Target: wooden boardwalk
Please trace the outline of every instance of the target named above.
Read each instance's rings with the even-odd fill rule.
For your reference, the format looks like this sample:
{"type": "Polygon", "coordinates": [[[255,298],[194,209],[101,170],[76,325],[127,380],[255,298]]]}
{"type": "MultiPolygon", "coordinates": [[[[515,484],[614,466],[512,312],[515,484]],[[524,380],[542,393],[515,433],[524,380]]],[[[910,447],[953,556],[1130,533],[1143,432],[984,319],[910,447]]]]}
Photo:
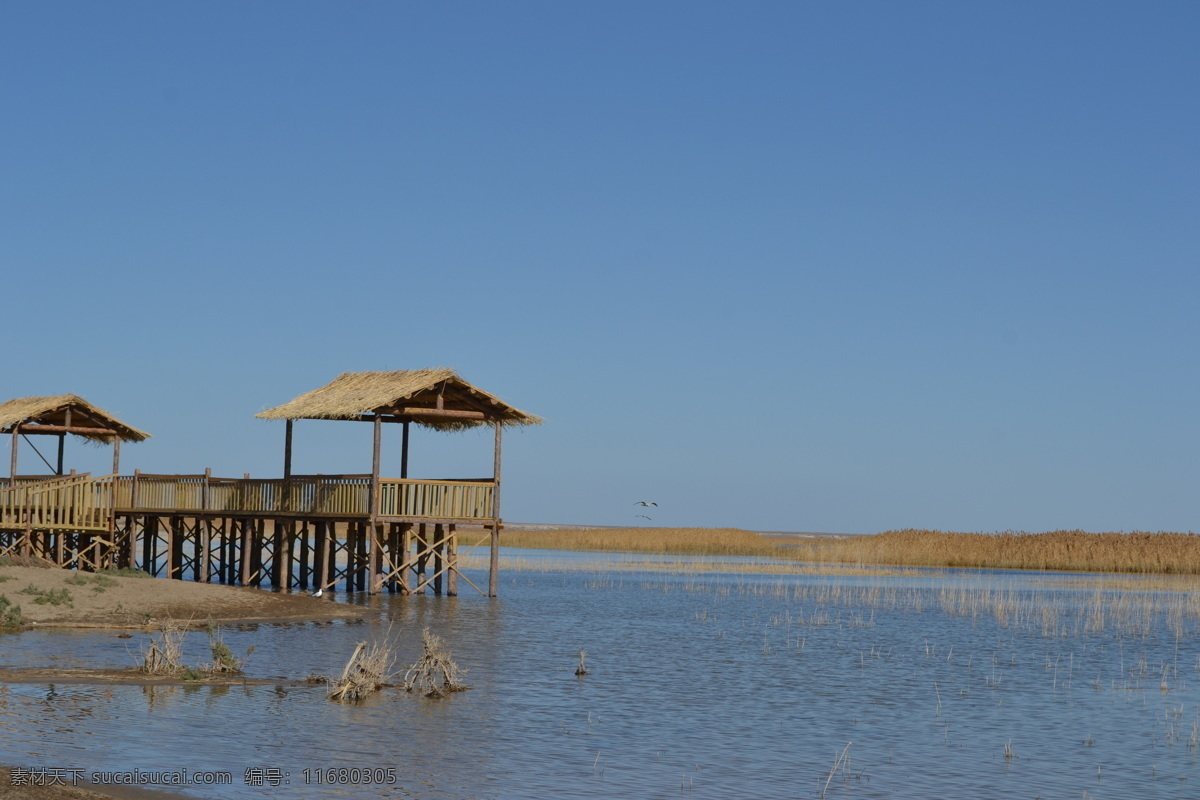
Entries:
{"type": "Polygon", "coordinates": [[[430,588],[434,593],[456,595],[461,581],[484,594],[495,596],[499,518],[495,516],[498,484],[496,480],[428,480],[377,478],[370,475],[296,475],[282,479],[224,478],[203,474],[19,477],[0,486],[0,555],[38,556],[63,567],[91,570],[132,566],[161,577],[274,588],[416,593],[430,588]],[[485,544],[491,553],[488,586],[481,587],[460,573],[460,557],[485,544]]]}
{"type": "Polygon", "coordinates": [[[0,432],[11,435],[10,478],[0,481],[0,556],[38,556],[60,566],[88,570],[135,567],[155,576],[277,588],[416,593],[431,587],[435,593],[457,594],[460,580],[490,597],[497,593],[500,520],[501,441],[503,427],[541,425],[542,419],[513,407],[462,379],[451,369],[441,368],[343,374],[328,384],[255,416],[285,421],[283,478],[216,477],[209,470],[194,474],[120,474],[120,442],[140,442],[150,436],[75,395],[32,396],[0,403],[0,432]],[[431,480],[408,478],[409,441],[411,425],[445,433],[489,426],[495,432],[491,478],[431,480]],[[370,473],[342,475],[293,475],[293,425],[300,419],[372,424],[373,444],[370,473]],[[68,435],[113,446],[112,475],[64,474],[64,442],[68,435]],[[401,431],[399,479],[381,476],[382,431],[385,425],[401,431]],[[459,569],[461,556],[486,543],[490,556],[486,590],[468,579],[459,569]],[[24,440],[56,475],[19,475],[18,452],[24,440]],[[30,436],[58,437],[56,467],[28,440],[30,436]]]}

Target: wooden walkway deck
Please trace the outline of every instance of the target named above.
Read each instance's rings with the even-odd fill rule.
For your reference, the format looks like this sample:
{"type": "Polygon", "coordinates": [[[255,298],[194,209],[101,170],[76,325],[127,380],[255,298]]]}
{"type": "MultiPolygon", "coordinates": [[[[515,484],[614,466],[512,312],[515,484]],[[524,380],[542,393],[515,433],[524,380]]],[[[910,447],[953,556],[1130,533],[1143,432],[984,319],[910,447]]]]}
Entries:
{"type": "Polygon", "coordinates": [[[172,578],[291,589],[333,589],[340,585],[348,591],[443,592],[457,595],[459,578],[486,595],[495,596],[499,531],[498,484],[493,480],[427,480],[380,478],[374,481],[371,475],[293,475],[283,479],[221,478],[206,472],[197,474],[22,477],[0,483],[0,555],[37,555],[62,566],[89,570],[136,566],[149,573],[172,578]],[[491,553],[487,591],[460,574],[460,556],[486,543],[491,553]],[[460,554],[460,526],[478,533],[460,554]]]}

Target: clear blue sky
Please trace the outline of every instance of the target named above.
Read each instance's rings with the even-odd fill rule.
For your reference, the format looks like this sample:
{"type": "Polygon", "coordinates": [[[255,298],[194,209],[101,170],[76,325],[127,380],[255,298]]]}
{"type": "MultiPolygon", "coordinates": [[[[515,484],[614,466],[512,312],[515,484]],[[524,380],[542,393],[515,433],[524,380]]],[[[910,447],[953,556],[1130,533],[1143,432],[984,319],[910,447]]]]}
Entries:
{"type": "MultiPolygon", "coordinates": [[[[0,28],[0,316],[6,333],[0,398],[74,391],[156,437],[123,451],[123,466],[153,472],[280,475],[283,427],[252,416],[348,371],[445,366],[548,423],[505,437],[504,517],[519,521],[631,525],[637,499],[658,501],[653,524],[854,532],[914,526],[958,530],[1197,530],[1200,513],[1198,302],[1200,298],[1200,4],[1086,2],[689,2],[5,3],[0,28]]],[[[299,423],[296,471],[369,471],[369,426],[299,423]]],[[[477,477],[490,473],[490,436],[421,434],[414,443],[414,477],[477,477]]],[[[73,447],[71,465],[103,470],[107,452],[73,447]]]]}

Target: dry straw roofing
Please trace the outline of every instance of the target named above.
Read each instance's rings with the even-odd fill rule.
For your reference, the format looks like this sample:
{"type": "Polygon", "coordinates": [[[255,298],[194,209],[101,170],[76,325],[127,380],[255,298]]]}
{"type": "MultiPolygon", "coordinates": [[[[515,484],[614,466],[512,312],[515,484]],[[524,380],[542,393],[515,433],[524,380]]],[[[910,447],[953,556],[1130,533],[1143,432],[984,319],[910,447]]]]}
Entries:
{"type": "Polygon", "coordinates": [[[344,373],[327,385],[302,395],[283,405],[260,412],[256,417],[268,419],[360,419],[378,413],[400,418],[411,417],[421,425],[441,430],[457,430],[496,423],[506,426],[534,425],[543,422],[540,418],[517,409],[465,381],[450,368],[344,373]],[[448,412],[478,412],[483,418],[463,418],[405,415],[405,408],[435,409],[440,408],[448,412]]]}
{"type": "MultiPolygon", "coordinates": [[[[81,397],[71,394],[53,396],[34,396],[10,400],[0,404],[0,430],[7,432],[15,424],[64,426],[66,422],[66,411],[71,409],[71,429],[91,428],[116,430],[122,442],[139,442],[149,438],[149,434],[125,424],[103,410],[89,403],[81,397]]],[[[106,434],[90,435],[86,433],[76,433],[83,438],[99,442],[110,442],[113,438],[106,434]]]]}

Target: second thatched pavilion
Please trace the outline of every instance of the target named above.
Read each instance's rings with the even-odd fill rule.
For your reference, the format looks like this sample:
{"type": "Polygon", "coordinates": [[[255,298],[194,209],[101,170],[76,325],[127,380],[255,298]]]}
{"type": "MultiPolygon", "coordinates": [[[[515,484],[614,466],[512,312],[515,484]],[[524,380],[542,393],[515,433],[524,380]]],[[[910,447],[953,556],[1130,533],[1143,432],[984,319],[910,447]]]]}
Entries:
{"type": "MultiPolygon", "coordinates": [[[[372,463],[366,502],[369,590],[375,592],[398,581],[401,591],[417,591],[432,580],[440,588],[442,574],[446,574],[453,594],[459,576],[457,526],[464,523],[484,526],[488,535],[471,547],[490,541],[489,596],[496,594],[500,527],[501,447],[503,428],[541,424],[542,420],[508,404],[462,379],[453,370],[441,368],[377,372],[345,373],[324,386],[256,415],[263,419],[285,419],[284,481],[291,483],[301,476],[292,475],[293,426],[296,420],[336,420],[372,423],[374,429],[372,463]],[[433,430],[454,431],[485,426],[494,428],[494,454],[491,478],[442,480],[411,480],[408,476],[409,427],[414,423],[433,430]],[[402,425],[400,477],[387,479],[380,475],[383,424],[402,425]],[[411,585],[407,576],[411,570],[417,574],[417,585],[411,585]]],[[[295,501],[316,511],[322,499],[295,497],[295,501]]]]}

